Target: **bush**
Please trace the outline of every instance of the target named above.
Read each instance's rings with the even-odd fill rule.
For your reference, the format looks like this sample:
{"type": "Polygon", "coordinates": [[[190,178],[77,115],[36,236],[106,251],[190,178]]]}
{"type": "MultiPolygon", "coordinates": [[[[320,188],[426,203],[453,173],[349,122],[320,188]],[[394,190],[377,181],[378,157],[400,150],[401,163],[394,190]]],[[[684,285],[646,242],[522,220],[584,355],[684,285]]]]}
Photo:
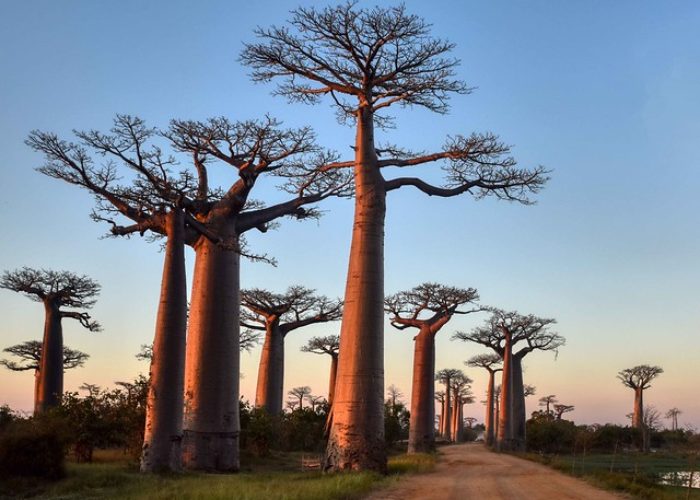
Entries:
{"type": "Polygon", "coordinates": [[[534,418],[527,421],[526,434],[526,443],[528,451],[532,451],[542,453],[554,453],[569,452],[573,447],[576,440],[577,430],[573,422],[566,420],[557,420],[542,418],[534,418]]]}
{"type": "Polygon", "coordinates": [[[642,433],[640,429],[633,428],[628,426],[624,427],[618,425],[606,424],[595,429],[591,442],[590,449],[600,452],[612,452],[632,448],[640,448],[642,444],[642,433]]]}
{"type": "Polygon", "coordinates": [[[65,476],[65,453],[68,437],[63,430],[68,426],[67,422],[53,414],[29,419],[17,419],[6,426],[0,433],[0,477],[17,476],[29,476],[55,480],[65,476]]]}

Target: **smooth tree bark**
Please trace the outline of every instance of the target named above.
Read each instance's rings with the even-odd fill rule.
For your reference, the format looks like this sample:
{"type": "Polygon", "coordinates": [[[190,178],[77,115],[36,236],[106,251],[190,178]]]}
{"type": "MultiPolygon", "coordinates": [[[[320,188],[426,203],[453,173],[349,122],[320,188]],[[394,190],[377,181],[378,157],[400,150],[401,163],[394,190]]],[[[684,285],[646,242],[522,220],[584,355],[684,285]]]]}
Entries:
{"type": "Polygon", "coordinates": [[[565,343],[565,339],[560,335],[548,329],[556,320],[545,318],[540,318],[533,315],[523,315],[513,311],[509,312],[491,308],[492,315],[483,326],[476,328],[469,333],[459,332],[453,335],[454,339],[473,342],[489,347],[503,359],[503,366],[500,401],[500,415],[498,423],[498,438],[495,443],[498,450],[523,450],[525,446],[525,423],[526,419],[525,400],[528,386],[523,383],[522,358],[534,350],[555,351],[565,343]],[[524,346],[516,350],[515,346],[519,343],[524,346]]]}
{"type": "Polygon", "coordinates": [[[466,289],[446,286],[434,283],[424,283],[408,291],[400,292],[385,299],[385,311],[389,313],[392,326],[401,330],[410,328],[417,329],[418,333],[414,338],[414,356],[408,448],[408,453],[430,452],[435,447],[435,396],[434,391],[435,369],[435,336],[449,321],[455,314],[466,314],[479,311],[477,307],[463,308],[468,304],[474,304],[478,299],[477,291],[472,288],[466,289]]]}
{"type": "Polygon", "coordinates": [[[435,391],[435,399],[440,405],[440,413],[438,421],[438,435],[442,437],[444,434],[444,425],[445,403],[445,391],[435,391]]]}
{"type": "Polygon", "coordinates": [[[463,441],[463,408],[464,404],[473,402],[473,397],[470,389],[470,385],[473,381],[463,373],[461,372],[453,377],[451,381],[452,399],[454,404],[452,416],[451,429],[452,441],[456,443],[463,441]]]}
{"type": "Polygon", "coordinates": [[[663,373],[663,369],[659,366],[643,365],[638,365],[618,372],[617,378],[627,387],[633,389],[635,394],[633,410],[632,426],[636,428],[643,429],[644,425],[644,409],[643,396],[644,390],[651,387],[650,382],[659,375],[663,373]]]}
{"type": "Polygon", "coordinates": [[[502,362],[501,357],[497,354],[480,354],[471,358],[466,362],[467,366],[484,368],[488,373],[488,379],[485,406],[486,410],[484,421],[485,429],[485,443],[489,446],[493,446],[495,437],[494,427],[497,421],[495,417],[495,374],[503,369],[499,366],[502,362]]]}
{"type": "Polygon", "coordinates": [[[530,171],[517,169],[507,147],[491,133],[454,137],[438,152],[427,154],[415,154],[394,146],[381,146],[375,136],[375,126],[387,126],[391,118],[383,114],[391,105],[418,106],[439,113],[447,112],[449,95],[470,92],[466,85],[455,78],[456,59],[447,57],[453,44],[430,36],[430,25],[420,18],[406,12],[404,6],[361,8],[354,1],[323,8],[308,7],[294,10],[288,26],[255,30],[260,42],[247,44],[240,60],[253,69],[253,80],[260,81],[278,80],[278,92],[293,101],[313,103],[326,96],[331,98],[340,119],[355,125],[355,158],[353,162],[340,162],[327,168],[353,168],[355,181],[355,211],[341,334],[341,350],[332,425],[324,464],[325,470],[386,470],[386,451],[384,446],[382,406],[383,366],[383,324],[382,320],[384,229],[387,193],[405,186],[411,186],[431,196],[449,197],[469,193],[479,198],[489,195],[527,203],[529,193],[537,192],[546,181],[546,171],[540,167],[530,171]],[[436,186],[414,177],[385,178],[381,170],[390,167],[411,167],[445,160],[448,173],[447,186],[436,186]]]}
{"type": "Polygon", "coordinates": [[[306,345],[301,347],[301,352],[308,352],[318,354],[325,354],[331,356],[331,362],[329,378],[329,383],[328,396],[327,401],[330,408],[333,403],[336,381],[339,347],[339,337],[335,335],[321,337],[313,337],[308,341],[306,345]]]}
{"type": "MultiPolygon", "coordinates": [[[[33,131],[26,143],[46,156],[47,161],[39,170],[45,174],[85,188],[97,197],[98,203],[93,218],[111,223],[111,234],[127,236],[136,233],[167,237],[166,219],[172,209],[184,210],[186,227],[185,242],[196,251],[188,337],[185,359],[185,389],[184,411],[170,414],[171,420],[183,420],[183,464],[186,468],[227,471],[238,470],[239,281],[240,254],[248,255],[241,236],[250,229],[266,230],[269,223],[280,217],[314,218],[319,213],[304,206],[347,191],[351,180],[338,170],[320,172],[322,163],[338,159],[316,147],[311,129],[285,130],[272,118],[239,122],[218,118],[202,121],[172,121],[168,130],[149,129],[141,119],[119,114],[109,135],[96,131],[76,132],[78,142],[67,142],[50,133],[33,131]],[[273,174],[282,179],[280,187],[292,194],[288,200],[268,207],[248,199],[257,179],[261,174],[273,174]],[[209,163],[223,163],[238,172],[238,179],[226,188],[209,186],[209,163]],[[150,142],[159,135],[174,152],[189,159],[188,169],[173,173],[176,158],[150,142]],[[132,170],[137,176],[130,186],[119,186],[119,165],[132,170]],[[90,157],[91,151],[96,156],[105,156],[114,161],[101,163],[90,157]],[[121,225],[114,217],[123,217],[130,221],[130,225],[121,225]]],[[[172,400],[165,393],[178,391],[178,384],[154,388],[163,401],[172,400]]],[[[183,350],[179,331],[167,336],[183,350]]],[[[153,438],[177,445],[168,433],[153,438]]],[[[156,469],[168,468],[168,463],[161,463],[156,469]]]]}
{"type": "Polygon", "coordinates": [[[452,441],[453,411],[453,395],[452,380],[459,377],[464,374],[459,369],[442,369],[435,374],[435,380],[445,385],[445,397],[442,428],[443,426],[443,431],[442,436],[444,440],[452,441]]]}
{"type": "MultiPolygon", "coordinates": [[[[12,371],[22,371],[33,370],[35,382],[34,385],[34,408],[37,407],[41,377],[40,378],[41,358],[43,347],[42,341],[26,341],[22,343],[8,347],[2,351],[19,358],[19,361],[3,359],[0,360],[0,365],[12,371]]],[[[63,371],[83,366],[89,355],[83,352],[72,349],[64,345],[63,348],[63,371]]]]}
{"type": "Polygon", "coordinates": [[[92,279],[66,271],[54,271],[24,267],[14,271],[5,271],[0,278],[0,288],[21,293],[32,300],[43,304],[45,313],[44,320],[44,332],[39,363],[38,378],[35,389],[35,404],[34,413],[39,414],[59,405],[63,394],[64,352],[62,322],[64,318],[75,319],[85,328],[93,332],[100,331],[101,327],[97,322],[93,321],[85,310],[92,308],[100,291],[100,285],[92,279]]]}
{"type": "Polygon", "coordinates": [[[253,330],[265,331],[265,336],[259,364],[255,405],[266,410],[271,415],[282,414],[284,375],[284,344],[286,336],[293,331],[312,324],[323,323],[338,320],[342,314],[342,301],[329,299],[324,296],[316,295],[315,291],[301,286],[291,286],[286,292],[279,294],[260,289],[242,290],[241,295],[241,303],[243,307],[241,325],[253,330]]]}

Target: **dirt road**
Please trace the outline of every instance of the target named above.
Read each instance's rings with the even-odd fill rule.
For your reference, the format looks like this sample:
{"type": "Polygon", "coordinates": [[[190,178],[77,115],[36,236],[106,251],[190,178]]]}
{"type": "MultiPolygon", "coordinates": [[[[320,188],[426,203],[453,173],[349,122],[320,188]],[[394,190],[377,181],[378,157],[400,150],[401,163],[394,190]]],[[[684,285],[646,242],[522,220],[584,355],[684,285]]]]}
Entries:
{"type": "Polygon", "coordinates": [[[498,454],[488,451],[482,444],[467,444],[441,447],[440,454],[434,472],[401,478],[395,485],[370,495],[367,500],[443,500],[563,500],[567,499],[586,500],[619,500],[623,497],[597,489],[582,481],[553,470],[545,466],[504,454],[498,454]]]}

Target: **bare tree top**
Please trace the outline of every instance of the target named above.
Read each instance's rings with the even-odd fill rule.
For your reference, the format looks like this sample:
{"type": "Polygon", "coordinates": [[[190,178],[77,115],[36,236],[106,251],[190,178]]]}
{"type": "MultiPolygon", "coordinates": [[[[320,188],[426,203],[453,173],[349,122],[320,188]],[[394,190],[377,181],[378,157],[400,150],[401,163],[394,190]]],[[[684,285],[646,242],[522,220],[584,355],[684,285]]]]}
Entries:
{"type": "Polygon", "coordinates": [[[433,283],[423,283],[410,290],[397,293],[385,298],[385,312],[390,313],[391,325],[398,329],[415,328],[429,328],[432,333],[436,333],[454,314],[466,314],[479,311],[482,309],[473,305],[479,299],[477,291],[472,288],[459,288],[433,283]],[[461,308],[469,303],[474,307],[461,308]]]}
{"type": "Polygon", "coordinates": [[[452,379],[464,374],[460,369],[453,369],[447,368],[437,371],[435,375],[435,380],[442,383],[449,383],[452,379]]]}
{"type": "Polygon", "coordinates": [[[476,355],[471,358],[464,363],[470,367],[478,367],[486,369],[490,372],[494,372],[499,371],[502,369],[499,365],[501,365],[502,361],[501,357],[497,354],[493,353],[494,354],[482,354],[476,355]]]}
{"type": "Polygon", "coordinates": [[[308,386],[298,386],[300,387],[295,387],[288,391],[288,395],[291,396],[299,398],[305,398],[309,395],[311,394],[311,388],[308,386]]]}
{"type": "Polygon", "coordinates": [[[299,286],[293,286],[288,288],[286,292],[279,294],[262,289],[246,289],[241,291],[241,303],[243,307],[241,314],[241,325],[254,330],[265,330],[266,326],[276,322],[284,334],[295,329],[311,324],[338,320],[342,315],[342,301],[331,299],[321,295],[316,295],[314,290],[299,286]]]}
{"type": "Polygon", "coordinates": [[[404,393],[398,387],[393,384],[391,384],[387,389],[387,397],[393,401],[400,401],[403,396],[404,398],[404,393]]]}
{"type": "Polygon", "coordinates": [[[565,344],[565,339],[557,333],[550,331],[549,327],[557,322],[553,319],[537,317],[533,315],[523,315],[515,311],[507,311],[491,308],[492,315],[483,326],[477,327],[470,332],[456,332],[452,338],[476,343],[489,347],[502,357],[507,337],[511,337],[512,346],[521,342],[521,348],[514,352],[514,356],[521,357],[535,350],[556,351],[565,344]]]}
{"type": "Polygon", "coordinates": [[[556,395],[545,395],[547,396],[540,397],[538,401],[539,401],[540,406],[545,406],[548,404],[552,404],[557,402],[556,395]]]}
{"type": "Polygon", "coordinates": [[[326,354],[337,357],[339,349],[339,336],[335,335],[320,337],[313,337],[309,339],[306,345],[301,347],[301,351],[319,354],[326,354]]]}
{"type": "MultiPolygon", "coordinates": [[[[1,365],[13,371],[39,370],[41,363],[42,341],[25,341],[25,342],[8,347],[2,350],[20,359],[17,361],[8,360],[4,359],[0,360],[1,365]]],[[[86,353],[63,346],[63,366],[64,370],[83,366],[85,362],[90,356],[86,353]]]]}
{"type": "Polygon", "coordinates": [[[663,369],[659,366],[639,365],[634,367],[623,370],[617,373],[617,378],[626,386],[633,389],[646,389],[651,387],[650,382],[659,375],[663,373],[663,369]]]}

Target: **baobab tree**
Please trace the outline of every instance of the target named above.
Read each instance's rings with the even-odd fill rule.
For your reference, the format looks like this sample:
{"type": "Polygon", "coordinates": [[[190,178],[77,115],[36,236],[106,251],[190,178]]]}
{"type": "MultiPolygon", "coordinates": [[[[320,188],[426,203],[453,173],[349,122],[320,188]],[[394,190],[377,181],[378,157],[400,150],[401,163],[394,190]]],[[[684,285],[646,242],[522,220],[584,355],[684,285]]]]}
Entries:
{"type": "Polygon", "coordinates": [[[404,393],[398,387],[392,384],[387,388],[387,404],[389,404],[392,412],[392,416],[397,417],[397,409],[399,405],[403,405],[403,403],[400,399],[404,397],[404,393]]]}
{"type": "Polygon", "coordinates": [[[335,158],[317,148],[310,128],[283,129],[274,118],[236,122],[221,118],[199,121],[174,120],[166,131],[150,128],[139,118],[119,114],[109,134],[96,131],[76,132],[77,142],[63,141],[52,133],[33,131],[26,143],[47,157],[39,172],[81,187],[95,195],[98,201],[92,218],[110,223],[112,236],[127,236],[137,233],[166,237],[166,248],[154,347],[142,464],[142,471],[178,470],[181,445],[183,464],[190,469],[237,470],[239,466],[238,440],[239,432],[239,260],[241,254],[264,260],[265,256],[254,256],[247,251],[241,235],[250,230],[266,231],[270,223],[281,217],[314,218],[319,212],[303,207],[328,197],[348,192],[352,180],[339,170],[320,171],[321,165],[335,158]],[[260,175],[280,177],[282,188],[291,195],[288,200],[267,207],[249,197],[260,175]],[[187,314],[184,250],[185,243],[196,250],[189,324],[187,314]],[[234,169],[239,175],[230,186],[210,186],[209,167],[218,162],[234,169]],[[176,159],[153,141],[163,139],[172,151],[190,160],[190,168],[173,174],[176,159]],[[129,187],[117,184],[123,175],[118,166],[136,175],[129,187]],[[127,219],[126,225],[114,218],[127,219]]]}
{"type": "MultiPolygon", "coordinates": [[[[23,371],[34,370],[35,383],[34,390],[34,407],[36,411],[38,401],[41,363],[42,345],[42,341],[28,341],[5,348],[3,351],[19,359],[19,361],[3,359],[0,360],[0,365],[12,371],[23,371]]],[[[90,356],[86,353],[72,349],[64,345],[63,348],[63,371],[83,366],[86,361],[90,356]]]]}
{"type": "Polygon", "coordinates": [[[443,436],[444,434],[444,425],[445,405],[446,397],[445,399],[446,393],[443,391],[435,391],[434,400],[440,404],[441,409],[438,421],[438,435],[443,436]]]}
{"type": "Polygon", "coordinates": [[[462,371],[458,369],[442,369],[436,373],[435,380],[445,385],[445,397],[443,417],[443,426],[442,435],[445,440],[452,441],[452,425],[453,403],[452,380],[463,375],[462,371]]]}
{"type": "Polygon", "coordinates": [[[575,405],[555,404],[553,406],[553,412],[556,420],[561,420],[564,413],[571,412],[575,410],[575,405]]]}
{"type": "Polygon", "coordinates": [[[315,396],[311,394],[310,394],[306,396],[306,398],[311,408],[312,412],[316,413],[316,408],[324,402],[324,398],[321,396],[315,396]]]}
{"type": "Polygon", "coordinates": [[[453,442],[461,442],[463,435],[463,408],[464,404],[473,402],[473,396],[470,390],[470,385],[473,381],[462,372],[451,378],[450,386],[452,391],[453,411],[452,413],[451,432],[453,442]]]}
{"type": "Polygon", "coordinates": [[[539,398],[539,406],[545,408],[545,414],[548,416],[553,416],[553,412],[550,411],[550,406],[554,405],[559,401],[556,399],[556,395],[549,395],[539,398]]]}
{"type": "Polygon", "coordinates": [[[44,304],[44,332],[40,358],[38,382],[35,391],[35,414],[39,414],[59,405],[63,392],[64,355],[62,321],[65,318],[77,320],[81,326],[92,332],[100,331],[101,327],[86,311],[92,308],[100,291],[100,285],[89,277],[66,271],[56,271],[24,267],[17,270],[4,272],[0,278],[0,288],[21,293],[32,300],[44,304]]]}
{"type": "Polygon", "coordinates": [[[526,389],[522,375],[522,359],[528,354],[536,350],[555,351],[565,343],[565,339],[560,335],[549,330],[550,326],[555,323],[554,319],[540,318],[533,315],[522,315],[516,312],[508,312],[493,308],[491,317],[486,321],[484,326],[478,327],[468,333],[458,331],[452,338],[478,343],[490,348],[503,359],[503,368],[500,413],[497,449],[524,450],[526,413],[525,406],[526,389]],[[514,351],[514,346],[521,342],[521,347],[514,351]]]}
{"type": "Polygon", "coordinates": [[[547,180],[546,171],[540,167],[531,170],[519,169],[507,146],[492,132],[450,137],[443,147],[433,153],[416,154],[393,145],[381,146],[375,139],[375,128],[389,125],[392,119],[385,114],[391,106],[418,106],[441,114],[447,112],[450,95],[470,93],[468,86],[454,76],[459,60],[448,56],[454,46],[449,42],[431,37],[429,24],[419,17],[406,13],[404,6],[361,8],[353,1],[323,8],[308,7],[295,9],[287,26],[256,29],[258,42],[246,45],[240,60],[253,69],[252,79],[260,82],[279,81],[277,92],[292,101],[313,103],[329,96],[341,121],[355,125],[354,161],[338,163],[327,168],[353,168],[355,181],[355,212],[345,296],[346,303],[341,330],[341,356],[339,362],[336,401],[325,461],[325,469],[363,469],[384,471],[386,467],[382,412],[383,364],[383,321],[382,308],[384,276],[383,241],[387,193],[409,185],[430,196],[451,197],[466,193],[478,198],[489,196],[528,204],[530,193],[537,193],[547,180]],[[444,186],[433,185],[417,177],[399,177],[387,180],[383,173],[390,167],[409,167],[429,164],[444,161],[447,178],[444,186]]]}
{"type": "Polygon", "coordinates": [[[635,393],[632,422],[632,426],[636,428],[642,429],[644,423],[643,419],[644,417],[643,394],[644,390],[651,387],[650,382],[659,375],[663,373],[663,369],[659,366],[641,365],[619,371],[617,377],[625,386],[633,389],[635,393]]]}
{"type": "Polygon", "coordinates": [[[494,445],[494,427],[497,420],[495,419],[494,394],[495,374],[503,369],[500,366],[502,362],[501,357],[497,354],[480,354],[469,359],[465,364],[471,367],[479,367],[487,370],[489,375],[485,402],[486,408],[486,413],[484,421],[485,427],[485,443],[489,446],[494,445]]]}
{"type": "Polygon", "coordinates": [[[298,386],[300,387],[295,387],[288,391],[288,395],[293,398],[297,398],[293,401],[297,401],[299,405],[299,409],[303,409],[303,400],[307,398],[311,395],[311,388],[308,386],[298,386]]]}
{"type": "Polygon", "coordinates": [[[332,300],[324,296],[316,295],[315,291],[301,286],[291,286],[286,292],[277,294],[264,289],[245,289],[241,291],[241,303],[244,308],[241,313],[241,325],[251,330],[265,331],[265,336],[259,364],[255,405],[264,409],[271,415],[282,414],[284,374],[284,343],[287,335],[294,330],[313,324],[339,320],[342,313],[342,301],[332,300]]]}
{"type": "Polygon", "coordinates": [[[435,336],[450,320],[455,314],[467,314],[481,310],[473,305],[478,298],[477,290],[470,288],[466,289],[446,286],[435,283],[424,283],[410,290],[401,292],[385,298],[385,311],[389,313],[392,326],[401,330],[412,328],[418,330],[414,344],[413,381],[411,399],[408,453],[428,452],[434,449],[434,420],[435,416],[434,393],[435,363],[435,336]],[[464,308],[468,304],[473,306],[464,308]]]}
{"type": "Polygon", "coordinates": [[[327,401],[329,406],[332,406],[334,397],[339,349],[339,336],[332,335],[323,337],[313,337],[308,341],[306,345],[301,347],[301,351],[319,354],[328,354],[331,358],[328,395],[327,401]]]}
{"type": "Polygon", "coordinates": [[[665,413],[665,418],[667,418],[671,420],[671,431],[675,431],[679,429],[678,424],[678,417],[682,412],[682,411],[675,407],[667,411],[666,415],[665,413]]]}
{"type": "Polygon", "coordinates": [[[477,422],[478,419],[474,417],[465,417],[463,421],[467,423],[467,427],[471,429],[472,427],[473,429],[473,424],[477,422]]]}

